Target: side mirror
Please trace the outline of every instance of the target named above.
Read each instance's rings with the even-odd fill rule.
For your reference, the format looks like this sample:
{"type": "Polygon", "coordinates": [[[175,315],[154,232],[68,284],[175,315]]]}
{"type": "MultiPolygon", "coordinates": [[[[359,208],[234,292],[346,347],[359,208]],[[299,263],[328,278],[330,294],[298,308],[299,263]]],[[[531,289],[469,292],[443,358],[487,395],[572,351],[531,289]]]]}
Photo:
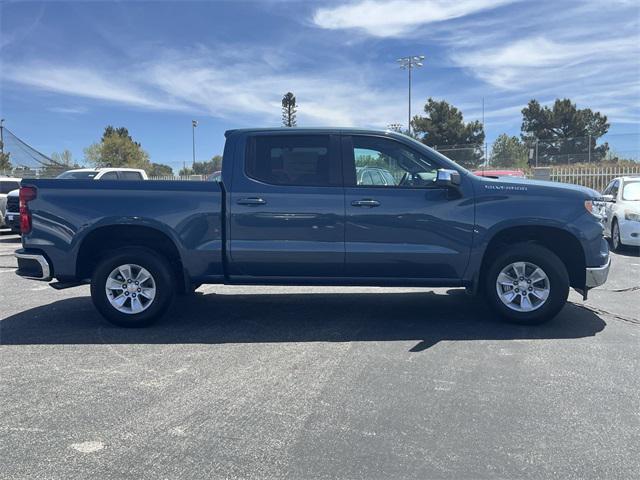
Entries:
{"type": "Polygon", "coordinates": [[[447,169],[439,169],[436,176],[435,183],[436,185],[444,187],[453,188],[459,186],[461,183],[461,177],[459,172],[455,170],[447,169]]]}
{"type": "Polygon", "coordinates": [[[615,197],[612,195],[606,194],[608,195],[602,195],[601,200],[601,201],[606,202],[611,202],[615,203],[615,197]]]}

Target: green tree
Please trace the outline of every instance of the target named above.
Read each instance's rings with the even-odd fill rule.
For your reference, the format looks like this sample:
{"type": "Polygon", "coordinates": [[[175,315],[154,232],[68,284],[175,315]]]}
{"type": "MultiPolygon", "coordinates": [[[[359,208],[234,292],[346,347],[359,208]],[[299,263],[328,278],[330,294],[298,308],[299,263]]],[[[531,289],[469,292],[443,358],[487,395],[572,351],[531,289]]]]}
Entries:
{"type": "Polygon", "coordinates": [[[173,170],[171,166],[163,164],[156,163],[152,163],[147,171],[149,176],[173,176],[173,170]]]}
{"type": "Polygon", "coordinates": [[[526,167],[528,159],[528,149],[526,145],[521,142],[519,138],[505,134],[501,134],[494,142],[491,149],[491,167],[526,167]]]}
{"type": "Polygon", "coordinates": [[[296,118],[297,107],[296,98],[292,92],[288,92],[283,96],[282,101],[282,120],[283,126],[288,127],[294,127],[297,125],[296,118]]]}
{"type": "Polygon", "coordinates": [[[608,132],[609,126],[606,116],[588,109],[580,109],[569,99],[556,99],[552,107],[542,107],[537,100],[532,99],[522,111],[523,118],[521,130],[522,141],[533,149],[537,146],[537,161],[539,165],[551,165],[572,162],[586,162],[589,158],[590,151],[591,161],[599,161],[605,158],[609,147],[606,142],[597,147],[597,140],[608,132]]]}
{"type": "Polygon", "coordinates": [[[123,127],[115,128],[111,126],[107,126],[99,143],[95,143],[85,149],[84,152],[87,162],[97,167],[120,167],[139,168],[148,170],[151,165],[148,153],[142,149],[140,143],[134,141],[129,134],[127,129],[123,127]]]}
{"type": "Polygon", "coordinates": [[[201,162],[195,162],[191,168],[181,169],[179,175],[183,176],[194,175],[201,175],[206,176],[211,174],[222,169],[222,156],[216,155],[210,159],[212,160],[201,162]]]}
{"type": "Polygon", "coordinates": [[[485,135],[482,123],[478,121],[465,123],[462,112],[452,105],[445,101],[439,101],[429,98],[424,107],[425,116],[415,116],[412,121],[413,130],[417,138],[425,144],[441,151],[445,155],[460,164],[468,168],[475,168],[483,161],[484,153],[483,144],[485,139],[485,135]]]}
{"type": "Polygon", "coordinates": [[[12,165],[10,159],[10,153],[3,150],[4,145],[1,140],[0,143],[0,172],[8,172],[12,169],[12,165]]]}

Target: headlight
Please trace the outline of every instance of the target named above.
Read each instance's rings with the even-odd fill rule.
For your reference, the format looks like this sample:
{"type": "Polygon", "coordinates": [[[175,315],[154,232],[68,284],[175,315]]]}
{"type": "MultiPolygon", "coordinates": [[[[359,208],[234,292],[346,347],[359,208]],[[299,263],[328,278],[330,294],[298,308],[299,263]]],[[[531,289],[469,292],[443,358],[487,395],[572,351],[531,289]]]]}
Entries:
{"type": "Polygon", "coordinates": [[[601,212],[601,202],[590,200],[585,200],[584,205],[585,209],[594,216],[599,219],[600,219],[604,218],[601,212]]]}
{"type": "Polygon", "coordinates": [[[629,210],[625,210],[625,220],[631,221],[635,221],[640,222],[640,213],[636,213],[629,210]]]}

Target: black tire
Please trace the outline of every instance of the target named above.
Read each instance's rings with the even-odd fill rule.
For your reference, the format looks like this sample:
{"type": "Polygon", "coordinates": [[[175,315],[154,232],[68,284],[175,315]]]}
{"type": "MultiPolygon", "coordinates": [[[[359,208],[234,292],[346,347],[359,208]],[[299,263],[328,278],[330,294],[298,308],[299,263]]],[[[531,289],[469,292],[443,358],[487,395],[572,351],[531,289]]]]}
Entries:
{"type": "Polygon", "coordinates": [[[490,262],[484,277],[484,290],[488,303],[505,319],[512,322],[522,324],[539,324],[550,320],[558,314],[567,301],[569,290],[569,278],[567,270],[563,262],[549,249],[533,243],[519,243],[507,247],[490,262]],[[501,300],[497,290],[496,284],[498,276],[503,269],[514,262],[528,262],[541,268],[547,276],[549,281],[549,294],[545,302],[533,311],[523,312],[515,310],[509,307],[501,300]]]}
{"type": "Polygon", "coordinates": [[[620,234],[619,226],[618,222],[616,218],[612,219],[611,236],[611,240],[612,250],[617,252],[621,250],[623,246],[621,241],[620,234]]]}
{"type": "Polygon", "coordinates": [[[96,309],[110,322],[119,326],[133,328],[148,326],[163,316],[172,303],[175,292],[175,284],[171,268],[167,260],[156,252],[145,248],[137,247],[128,247],[109,254],[103,258],[94,271],[91,282],[91,296],[96,309]],[[105,289],[107,280],[112,271],[117,267],[126,264],[132,264],[137,265],[147,270],[153,278],[156,290],[154,298],[144,310],[139,313],[123,313],[111,305],[105,289]]]}

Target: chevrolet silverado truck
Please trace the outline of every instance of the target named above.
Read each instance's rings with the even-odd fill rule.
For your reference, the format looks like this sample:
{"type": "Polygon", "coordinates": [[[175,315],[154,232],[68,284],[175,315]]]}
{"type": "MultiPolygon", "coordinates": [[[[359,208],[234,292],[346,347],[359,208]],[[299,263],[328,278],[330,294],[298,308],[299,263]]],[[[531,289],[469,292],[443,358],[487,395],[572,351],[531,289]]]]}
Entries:
{"type": "Polygon", "coordinates": [[[221,182],[149,181],[23,180],[20,195],[20,218],[23,248],[16,252],[19,276],[52,282],[52,287],[63,288],[89,283],[94,306],[110,321],[123,327],[147,326],[166,312],[176,294],[187,294],[202,284],[265,285],[345,285],[435,287],[465,287],[470,294],[482,295],[501,316],[520,323],[539,323],[554,317],[566,303],[570,286],[586,296],[589,289],[605,283],[610,266],[608,246],[593,203],[600,199],[596,191],[576,186],[514,178],[491,179],[475,176],[446,157],[411,138],[394,132],[348,129],[244,129],[227,131],[221,182]],[[367,182],[356,173],[365,169],[384,169],[394,182],[367,182]]]}

